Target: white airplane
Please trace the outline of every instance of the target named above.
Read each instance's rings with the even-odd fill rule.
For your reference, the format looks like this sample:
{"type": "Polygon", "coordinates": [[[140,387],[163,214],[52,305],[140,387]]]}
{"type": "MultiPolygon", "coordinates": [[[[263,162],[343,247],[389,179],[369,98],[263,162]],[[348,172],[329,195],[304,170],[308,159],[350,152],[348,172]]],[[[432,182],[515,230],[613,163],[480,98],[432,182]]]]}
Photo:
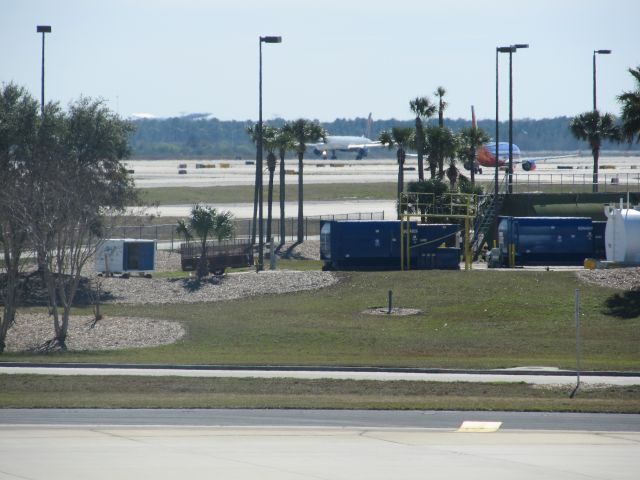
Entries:
{"type": "Polygon", "coordinates": [[[370,112],[367,123],[367,134],[362,136],[336,136],[330,135],[326,136],[326,141],[314,144],[308,144],[308,147],[312,149],[313,153],[326,159],[331,152],[331,159],[337,159],[336,151],[347,152],[356,152],[356,159],[359,160],[366,156],[369,148],[379,148],[384,146],[380,142],[369,139],[371,129],[372,117],[370,112]]]}

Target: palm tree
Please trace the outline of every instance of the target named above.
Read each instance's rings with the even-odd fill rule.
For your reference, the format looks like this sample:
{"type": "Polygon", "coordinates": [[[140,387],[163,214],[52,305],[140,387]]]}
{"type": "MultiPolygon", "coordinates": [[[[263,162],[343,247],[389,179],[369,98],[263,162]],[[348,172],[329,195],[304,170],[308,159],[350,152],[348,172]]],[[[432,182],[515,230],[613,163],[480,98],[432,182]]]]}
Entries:
{"type": "Polygon", "coordinates": [[[194,233],[199,237],[201,246],[201,252],[199,264],[197,270],[198,279],[205,277],[208,272],[208,267],[206,247],[206,243],[209,237],[213,235],[220,241],[232,237],[234,229],[233,218],[231,212],[219,212],[214,208],[197,204],[193,206],[188,223],[188,227],[185,221],[178,221],[178,228],[185,236],[185,238],[193,238],[194,233]]]}
{"type": "Polygon", "coordinates": [[[458,157],[462,160],[464,168],[470,170],[471,183],[475,185],[475,166],[477,149],[485,143],[489,141],[489,135],[482,129],[475,126],[463,128],[458,132],[457,141],[459,149],[458,152],[458,157]]]}
{"type": "Polygon", "coordinates": [[[189,230],[189,227],[184,220],[180,219],[182,220],[178,220],[177,225],[175,230],[178,235],[183,237],[185,242],[188,242],[194,238],[189,230]]]}
{"type": "Polygon", "coordinates": [[[381,145],[386,145],[390,149],[395,145],[397,149],[398,175],[397,195],[398,209],[398,217],[400,217],[400,198],[404,188],[404,164],[406,156],[405,147],[410,141],[413,134],[413,129],[408,127],[393,127],[391,131],[382,131],[377,139],[383,144],[381,145]]]}
{"type": "Polygon", "coordinates": [[[426,140],[425,149],[428,155],[429,165],[431,174],[431,178],[443,178],[445,174],[444,169],[444,163],[445,159],[450,159],[456,157],[457,145],[455,136],[449,128],[444,128],[433,126],[428,126],[425,132],[426,140]]]}
{"type": "Polygon", "coordinates": [[[448,105],[443,99],[443,98],[446,93],[445,87],[439,86],[434,93],[438,98],[438,111],[439,127],[442,128],[444,127],[444,111],[448,105]]]}
{"type": "Polygon", "coordinates": [[[635,91],[625,92],[617,97],[618,101],[622,104],[621,119],[622,123],[621,130],[621,134],[623,138],[631,143],[636,137],[636,142],[640,144],[640,65],[635,69],[628,69],[629,73],[634,77],[636,85],[635,91]]]}
{"type": "Polygon", "coordinates": [[[295,143],[293,138],[289,131],[284,126],[277,130],[276,142],[279,153],[280,161],[279,175],[280,187],[280,193],[279,197],[280,207],[280,245],[283,245],[285,240],[285,158],[286,152],[295,148],[295,143]]]}
{"type": "Polygon", "coordinates": [[[591,148],[594,161],[593,166],[593,192],[598,192],[598,163],[601,144],[603,140],[620,141],[620,131],[619,127],[615,125],[614,118],[611,114],[606,113],[601,115],[598,110],[594,110],[580,114],[572,119],[569,126],[573,136],[579,140],[583,140],[588,141],[591,148]]]}
{"type": "Polygon", "coordinates": [[[298,214],[297,237],[297,242],[302,244],[304,235],[303,196],[303,161],[306,148],[306,143],[322,141],[326,140],[326,132],[318,123],[303,119],[298,119],[292,123],[288,123],[283,127],[293,138],[295,143],[295,147],[298,157],[298,214]]]}
{"type": "Polygon", "coordinates": [[[424,134],[423,121],[433,116],[436,111],[436,107],[428,97],[417,97],[409,102],[410,109],[416,116],[415,120],[416,130],[415,141],[418,158],[418,176],[419,180],[424,180],[424,165],[423,161],[424,151],[424,134]]]}
{"type": "Polygon", "coordinates": [[[263,146],[267,153],[267,166],[269,174],[268,189],[268,204],[267,223],[266,238],[269,243],[271,241],[272,213],[273,189],[273,182],[275,170],[277,162],[275,152],[278,147],[277,139],[278,129],[270,126],[263,126],[263,146]]]}

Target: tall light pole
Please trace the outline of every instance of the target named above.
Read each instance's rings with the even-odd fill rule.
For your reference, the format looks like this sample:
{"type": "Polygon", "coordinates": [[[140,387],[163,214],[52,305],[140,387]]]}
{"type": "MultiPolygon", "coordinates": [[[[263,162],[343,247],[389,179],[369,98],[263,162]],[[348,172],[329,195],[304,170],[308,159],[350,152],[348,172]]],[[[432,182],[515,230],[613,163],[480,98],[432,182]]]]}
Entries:
{"type": "Polygon", "coordinates": [[[593,53],[593,111],[597,110],[596,95],[596,54],[611,54],[612,51],[608,49],[603,49],[599,50],[594,50],[593,53]]]}
{"type": "Polygon", "coordinates": [[[261,36],[259,39],[259,113],[257,147],[256,176],[256,183],[258,191],[258,233],[259,237],[258,246],[259,250],[258,255],[258,271],[263,270],[264,266],[264,254],[263,217],[263,148],[262,91],[262,43],[281,43],[283,37],[277,36],[261,36]]]}
{"type": "Polygon", "coordinates": [[[499,191],[499,181],[498,177],[499,163],[499,53],[506,53],[511,52],[511,47],[497,47],[496,50],[496,113],[495,126],[496,130],[495,137],[495,162],[494,185],[494,193],[497,198],[499,191]]]}
{"type": "Polygon", "coordinates": [[[513,102],[512,59],[513,53],[522,48],[528,48],[529,44],[516,44],[511,46],[509,52],[509,150],[508,173],[508,193],[512,194],[512,184],[513,162],[513,102]]]}
{"type": "Polygon", "coordinates": [[[47,25],[37,25],[37,33],[42,33],[42,56],[41,79],[41,114],[45,113],[44,112],[45,96],[44,98],[45,86],[45,34],[51,32],[51,26],[47,25]]]}

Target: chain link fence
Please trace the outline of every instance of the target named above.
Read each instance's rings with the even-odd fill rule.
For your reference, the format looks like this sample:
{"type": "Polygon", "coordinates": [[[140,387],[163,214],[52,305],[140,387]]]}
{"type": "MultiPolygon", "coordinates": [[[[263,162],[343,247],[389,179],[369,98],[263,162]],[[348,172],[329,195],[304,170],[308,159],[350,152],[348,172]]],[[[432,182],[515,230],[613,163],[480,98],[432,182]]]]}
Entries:
{"type": "MultiPolygon", "coordinates": [[[[184,240],[174,232],[177,224],[173,224],[141,225],[126,225],[109,227],[105,232],[105,238],[131,238],[155,240],[159,242],[169,242],[171,250],[184,240]]],[[[310,216],[304,217],[304,239],[320,236],[320,220],[384,220],[384,211],[379,212],[364,212],[330,215],[310,216]]],[[[285,235],[284,239],[280,239],[280,218],[272,219],[271,229],[274,240],[281,242],[297,239],[297,217],[284,218],[285,235]]],[[[252,219],[235,219],[235,237],[250,237],[252,219]]],[[[265,233],[267,223],[265,218],[263,228],[265,233]]]]}

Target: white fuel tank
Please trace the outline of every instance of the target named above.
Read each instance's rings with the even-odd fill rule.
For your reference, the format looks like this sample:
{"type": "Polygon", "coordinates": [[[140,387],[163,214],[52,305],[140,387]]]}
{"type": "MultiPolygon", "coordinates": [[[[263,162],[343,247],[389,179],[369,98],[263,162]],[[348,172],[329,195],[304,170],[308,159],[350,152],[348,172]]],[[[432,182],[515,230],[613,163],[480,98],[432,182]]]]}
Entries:
{"type": "Polygon", "coordinates": [[[632,209],[626,207],[626,210],[621,203],[620,208],[609,206],[605,206],[605,214],[608,218],[605,231],[605,242],[606,256],[608,261],[635,264],[640,265],[640,205],[632,209]]]}

